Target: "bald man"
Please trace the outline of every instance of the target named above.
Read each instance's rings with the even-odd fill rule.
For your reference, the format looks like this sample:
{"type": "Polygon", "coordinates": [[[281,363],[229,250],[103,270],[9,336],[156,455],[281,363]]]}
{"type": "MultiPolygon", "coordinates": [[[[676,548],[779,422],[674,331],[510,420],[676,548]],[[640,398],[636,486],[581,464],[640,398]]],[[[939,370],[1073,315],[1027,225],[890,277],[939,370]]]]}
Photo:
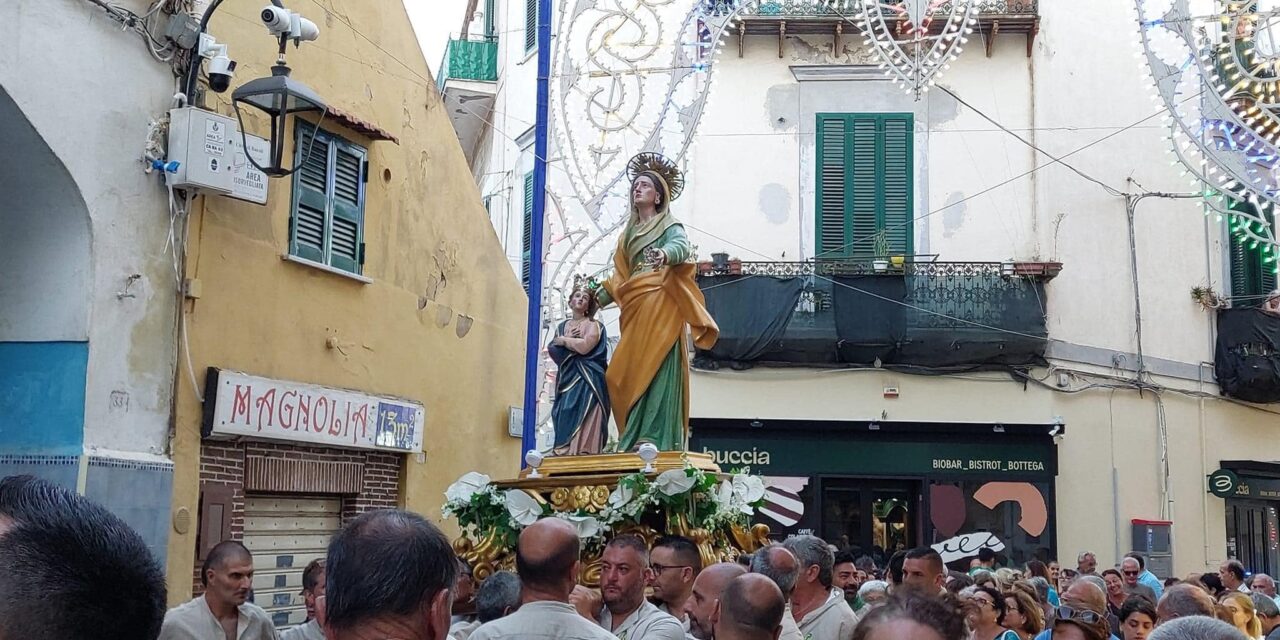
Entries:
{"type": "Polygon", "coordinates": [[[252,555],[240,542],[224,541],[214,546],[209,552],[202,569],[201,580],[206,592],[187,603],[167,611],[158,640],[273,640],[277,637],[271,619],[263,609],[247,601],[254,573],[252,555]]]}
{"type": "Polygon", "coordinates": [[[783,594],[786,608],[783,618],[781,640],[800,640],[804,638],[791,611],[790,599],[800,572],[798,560],[791,552],[780,544],[772,544],[759,550],[752,556],[751,571],[772,579],[783,594]]]}
{"type": "Polygon", "coordinates": [[[778,640],[782,630],[781,624],[785,611],[785,601],[782,593],[775,582],[760,574],[748,574],[731,580],[724,592],[713,615],[714,636],[716,640],[778,640]]]}
{"type": "Polygon", "coordinates": [[[1215,602],[1202,588],[1186,583],[1179,583],[1167,588],[1157,606],[1158,622],[1162,624],[1179,617],[1203,616],[1213,617],[1215,612],[1215,602]]]}
{"type": "Polygon", "coordinates": [[[519,536],[516,563],[521,585],[521,606],[512,614],[481,625],[470,635],[470,640],[491,640],[511,638],[569,638],[579,640],[616,640],[613,635],[580,615],[569,602],[569,597],[576,585],[581,566],[579,560],[580,544],[576,528],[563,519],[547,518],[538,521],[523,530],[519,536]]]}
{"type": "Polygon", "coordinates": [[[722,594],[730,581],[747,573],[746,568],[736,563],[726,563],[713,564],[703,570],[694,581],[691,596],[686,602],[685,609],[690,625],[689,633],[698,640],[713,640],[713,627],[711,620],[722,594]]]}

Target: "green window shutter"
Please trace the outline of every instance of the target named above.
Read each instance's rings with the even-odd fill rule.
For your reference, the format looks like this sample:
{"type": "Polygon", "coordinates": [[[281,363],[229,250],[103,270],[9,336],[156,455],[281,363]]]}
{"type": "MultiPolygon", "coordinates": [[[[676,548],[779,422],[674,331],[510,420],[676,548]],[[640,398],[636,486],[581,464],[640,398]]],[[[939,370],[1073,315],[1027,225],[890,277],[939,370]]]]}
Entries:
{"type": "Polygon", "coordinates": [[[522,237],[522,266],[521,277],[523,285],[527,292],[530,284],[532,255],[532,229],[534,210],[534,174],[531,172],[525,175],[524,186],[522,237]]]}
{"type": "Polygon", "coordinates": [[[885,229],[891,255],[910,255],[914,253],[913,150],[913,118],[910,114],[900,115],[884,116],[879,123],[882,135],[881,172],[882,195],[878,229],[885,229]]]}
{"type": "Polygon", "coordinates": [[[367,153],[364,149],[323,131],[316,131],[314,125],[299,120],[296,130],[295,162],[299,169],[295,174],[290,235],[290,255],[359,274],[364,260],[363,214],[365,197],[364,186],[367,153]]]}
{"type": "Polygon", "coordinates": [[[841,116],[831,117],[820,113],[818,122],[817,141],[817,157],[818,171],[817,202],[818,218],[816,226],[818,258],[843,257],[847,255],[845,224],[845,198],[846,144],[845,137],[847,120],[841,116]]]}
{"type": "Polygon", "coordinates": [[[299,121],[295,138],[295,166],[301,167],[294,175],[293,205],[291,215],[290,254],[305,259],[323,263],[325,254],[326,222],[328,206],[329,142],[325,134],[315,135],[313,126],[299,121]]]}
{"type": "Polygon", "coordinates": [[[496,18],[495,14],[496,10],[496,0],[485,0],[484,17],[484,35],[486,39],[491,40],[496,39],[496,18]]]}
{"type": "Polygon", "coordinates": [[[363,177],[365,154],[363,150],[345,143],[339,142],[334,145],[334,181],[330,250],[328,265],[353,273],[361,273],[361,245],[363,241],[363,219],[364,186],[363,177]]]}
{"type": "Polygon", "coordinates": [[[817,217],[816,228],[818,257],[869,260],[875,257],[875,236],[883,230],[892,256],[913,254],[914,182],[913,120],[912,114],[838,114],[818,114],[817,139],[817,217]]]}
{"type": "Polygon", "coordinates": [[[538,4],[539,0],[526,0],[525,4],[526,8],[525,33],[525,52],[531,51],[537,47],[537,22],[538,4]]]}
{"type": "Polygon", "coordinates": [[[852,119],[850,140],[851,158],[848,181],[851,193],[846,218],[850,233],[851,244],[846,255],[863,260],[870,260],[876,255],[874,237],[883,226],[881,222],[881,195],[882,181],[880,175],[880,167],[882,163],[882,136],[878,130],[879,121],[874,117],[856,117],[852,119]]]}
{"type": "MultiPolygon", "coordinates": [[[[1230,260],[1231,294],[1234,306],[1249,307],[1259,306],[1267,294],[1277,288],[1277,275],[1274,270],[1275,264],[1267,261],[1265,252],[1261,245],[1251,249],[1243,231],[1230,233],[1228,252],[1230,260]]],[[[1231,204],[1229,208],[1255,215],[1257,210],[1249,202],[1237,201],[1231,204]]],[[[1269,225],[1273,221],[1268,213],[1265,218],[1269,225]]]]}

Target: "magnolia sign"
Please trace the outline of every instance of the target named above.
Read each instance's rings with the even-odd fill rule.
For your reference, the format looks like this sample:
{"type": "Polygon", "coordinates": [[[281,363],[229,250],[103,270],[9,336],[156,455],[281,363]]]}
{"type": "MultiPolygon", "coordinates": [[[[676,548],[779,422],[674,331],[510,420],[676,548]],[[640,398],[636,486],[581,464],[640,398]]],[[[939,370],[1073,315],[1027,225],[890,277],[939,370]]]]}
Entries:
{"type": "Polygon", "coordinates": [[[340,447],[395,451],[409,453],[421,452],[425,414],[423,406],[415,402],[308,384],[276,380],[226,370],[210,369],[205,393],[215,395],[211,407],[206,407],[205,436],[265,438],[340,447]]]}

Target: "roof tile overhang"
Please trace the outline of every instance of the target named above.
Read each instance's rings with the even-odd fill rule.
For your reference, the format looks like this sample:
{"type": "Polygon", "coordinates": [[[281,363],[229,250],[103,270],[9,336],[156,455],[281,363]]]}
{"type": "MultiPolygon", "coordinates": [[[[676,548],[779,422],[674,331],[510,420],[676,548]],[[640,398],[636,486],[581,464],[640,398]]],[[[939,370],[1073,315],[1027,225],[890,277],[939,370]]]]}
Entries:
{"type": "Polygon", "coordinates": [[[373,123],[360,118],[353,114],[333,106],[329,106],[325,117],[335,120],[344,126],[372,139],[388,141],[399,144],[397,136],[373,123]]]}

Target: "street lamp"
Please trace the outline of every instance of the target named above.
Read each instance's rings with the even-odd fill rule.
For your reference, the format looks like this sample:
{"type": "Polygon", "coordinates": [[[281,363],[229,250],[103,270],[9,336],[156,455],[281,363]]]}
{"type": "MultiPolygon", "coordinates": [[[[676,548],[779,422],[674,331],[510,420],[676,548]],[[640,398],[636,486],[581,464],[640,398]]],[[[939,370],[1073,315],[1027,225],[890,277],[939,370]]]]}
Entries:
{"type": "MultiPolygon", "coordinates": [[[[291,114],[310,112],[319,112],[322,119],[327,110],[325,102],[316,92],[304,84],[290,77],[290,68],[284,64],[283,50],[277,64],[272,67],[271,77],[253,79],[233,91],[233,103],[243,136],[245,130],[241,110],[241,104],[251,106],[266,113],[270,119],[270,154],[268,166],[260,166],[248,153],[249,161],[258,169],[271,176],[278,177],[290,175],[299,168],[283,169],[283,164],[287,117],[291,114]]],[[[306,155],[310,155],[311,149],[307,148],[306,155]]]]}
{"type": "MultiPolygon", "coordinates": [[[[252,165],[273,178],[291,175],[300,165],[288,170],[283,167],[284,149],[288,116],[309,112],[319,112],[321,121],[328,110],[325,102],[314,90],[291,78],[285,57],[287,43],[292,39],[297,47],[302,41],[311,41],[319,38],[319,29],[314,23],[284,8],[281,0],[270,0],[271,4],[261,11],[260,18],[267,30],[279,40],[279,55],[270,77],[254,79],[233,91],[232,103],[236,113],[247,158],[252,165]],[[266,113],[270,119],[269,160],[266,166],[260,165],[248,151],[247,139],[241,109],[242,104],[251,106],[266,113]]],[[[200,62],[205,55],[202,49],[199,55],[193,55],[185,80],[185,96],[194,100],[200,62]]],[[[200,21],[199,32],[203,43],[210,18],[224,0],[212,0],[200,21]]],[[[231,68],[218,76],[229,78],[235,64],[226,58],[226,46],[212,52],[211,60],[227,60],[223,65],[231,68]]],[[[310,156],[310,144],[305,155],[310,156]]]]}

